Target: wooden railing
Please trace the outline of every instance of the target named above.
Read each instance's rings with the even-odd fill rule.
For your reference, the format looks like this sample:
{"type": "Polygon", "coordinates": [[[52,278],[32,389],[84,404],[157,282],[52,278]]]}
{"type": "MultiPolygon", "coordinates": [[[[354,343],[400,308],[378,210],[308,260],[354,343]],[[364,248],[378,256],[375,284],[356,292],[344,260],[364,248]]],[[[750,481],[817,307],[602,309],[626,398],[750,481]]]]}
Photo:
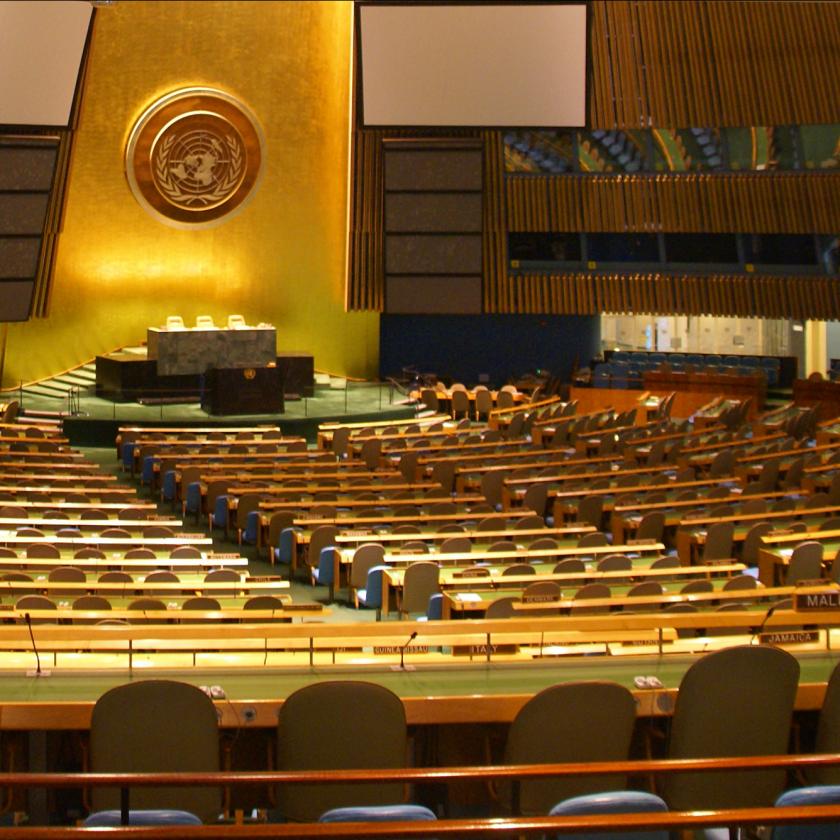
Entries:
{"type": "MultiPolygon", "coordinates": [[[[415,768],[378,770],[312,770],[268,772],[166,773],[9,773],[2,777],[6,788],[27,790],[108,787],[120,788],[120,810],[125,823],[131,807],[130,788],[158,786],[182,787],[202,785],[215,787],[342,783],[401,782],[415,785],[497,780],[511,781],[570,775],[578,776],[610,774],[644,776],[672,773],[779,768],[801,771],[840,764],[840,754],[809,755],[604,762],[475,767],[415,768]]],[[[124,827],[106,830],[107,836],[117,838],[142,837],[151,840],[246,838],[281,837],[285,838],[404,837],[512,837],[592,831],[663,830],[728,825],[747,826],[840,821],[840,804],[781,808],[776,807],[551,817],[514,817],[447,819],[427,822],[353,823],[260,823],[138,828],[124,827]]],[[[63,827],[18,827],[3,829],[3,836],[12,840],[44,839],[75,840],[90,833],[90,829],[63,827]]]]}
{"type": "Polygon", "coordinates": [[[267,824],[148,827],[120,827],[104,829],[64,828],[3,828],[3,836],[9,840],[74,840],[94,834],[120,840],[139,838],[146,840],[259,840],[263,838],[282,838],[289,840],[308,838],[414,838],[446,837],[463,838],[498,838],[541,837],[551,834],[560,835],[602,831],[630,831],[684,829],[698,829],[735,823],[740,826],[755,826],[798,823],[836,822],[840,817],[840,806],[811,806],[809,807],[677,812],[588,816],[491,818],[454,819],[429,822],[267,824]]]}

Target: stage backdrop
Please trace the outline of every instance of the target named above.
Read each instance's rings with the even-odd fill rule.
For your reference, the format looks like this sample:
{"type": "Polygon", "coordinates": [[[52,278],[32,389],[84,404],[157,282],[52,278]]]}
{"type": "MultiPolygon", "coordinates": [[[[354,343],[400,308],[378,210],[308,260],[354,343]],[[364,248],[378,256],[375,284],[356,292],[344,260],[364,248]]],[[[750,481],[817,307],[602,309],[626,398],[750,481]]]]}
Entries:
{"type": "Polygon", "coordinates": [[[375,374],[378,363],[378,315],[344,312],[344,294],[350,105],[352,6],[351,2],[149,2],[144,0],[99,7],[73,159],[49,318],[9,327],[3,385],[49,376],[118,346],[142,342],[148,325],[164,324],[167,315],[180,314],[188,324],[203,313],[223,322],[229,313],[243,314],[249,323],[264,321],[276,324],[280,349],[312,351],[318,369],[354,375],[375,374]],[[133,197],[124,173],[124,151],[131,127],[146,107],[165,93],[186,86],[210,86],[230,93],[254,111],[265,134],[265,167],[262,182],[250,203],[236,216],[215,227],[189,231],[166,226],[149,215],[133,197]]]}

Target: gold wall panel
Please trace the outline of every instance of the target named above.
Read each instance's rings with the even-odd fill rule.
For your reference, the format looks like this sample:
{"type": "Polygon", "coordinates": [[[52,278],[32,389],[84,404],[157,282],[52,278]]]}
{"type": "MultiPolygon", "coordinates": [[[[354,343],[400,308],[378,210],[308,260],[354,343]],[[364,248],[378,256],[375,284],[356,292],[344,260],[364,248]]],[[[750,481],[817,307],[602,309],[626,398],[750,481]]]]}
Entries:
{"type": "Polygon", "coordinates": [[[48,376],[116,347],[143,341],[148,325],[163,324],[168,314],[179,314],[190,324],[201,313],[222,321],[231,313],[240,313],[251,323],[266,321],[277,325],[279,348],[312,351],[317,369],[362,376],[374,374],[378,359],[378,315],[344,311],[352,10],[351,2],[196,2],[136,0],[98,9],[82,107],[71,165],[63,230],[59,239],[49,317],[9,327],[4,386],[48,376]],[[266,136],[265,172],[257,194],[241,213],[214,228],[194,230],[172,229],[151,218],[133,198],[124,174],[124,151],[130,129],[148,104],[172,89],[194,85],[221,88],[247,103],[260,121],[266,136]]]}

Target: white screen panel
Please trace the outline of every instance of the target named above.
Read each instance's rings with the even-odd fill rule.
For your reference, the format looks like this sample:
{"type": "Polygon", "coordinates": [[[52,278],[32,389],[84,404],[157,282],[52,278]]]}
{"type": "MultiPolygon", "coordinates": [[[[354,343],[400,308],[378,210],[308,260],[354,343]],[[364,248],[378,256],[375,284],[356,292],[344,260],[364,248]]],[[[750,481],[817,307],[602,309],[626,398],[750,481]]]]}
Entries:
{"type": "Polygon", "coordinates": [[[407,6],[370,5],[360,6],[360,43],[364,124],[368,126],[524,126],[563,127],[584,126],[586,113],[586,5],[513,5],[459,5],[407,6]]]}
{"type": "Polygon", "coordinates": [[[90,3],[83,0],[57,0],[51,3],[40,0],[3,0],[0,4],[0,124],[63,126],[68,124],[92,9],[90,3]]]}

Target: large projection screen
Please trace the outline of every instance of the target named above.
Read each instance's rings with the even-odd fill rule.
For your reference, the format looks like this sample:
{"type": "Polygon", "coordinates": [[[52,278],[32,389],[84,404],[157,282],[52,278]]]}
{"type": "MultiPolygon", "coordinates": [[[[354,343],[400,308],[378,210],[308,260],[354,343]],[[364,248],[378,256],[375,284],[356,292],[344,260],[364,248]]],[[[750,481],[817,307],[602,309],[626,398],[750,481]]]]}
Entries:
{"type": "Polygon", "coordinates": [[[3,0],[0,4],[0,125],[46,126],[59,127],[68,125],[92,10],[90,3],[82,0],[57,0],[51,3],[40,0],[3,0]]]}
{"type": "Polygon", "coordinates": [[[359,6],[359,44],[363,126],[577,127],[586,125],[586,4],[428,5],[391,5],[378,3],[359,6]]]}

